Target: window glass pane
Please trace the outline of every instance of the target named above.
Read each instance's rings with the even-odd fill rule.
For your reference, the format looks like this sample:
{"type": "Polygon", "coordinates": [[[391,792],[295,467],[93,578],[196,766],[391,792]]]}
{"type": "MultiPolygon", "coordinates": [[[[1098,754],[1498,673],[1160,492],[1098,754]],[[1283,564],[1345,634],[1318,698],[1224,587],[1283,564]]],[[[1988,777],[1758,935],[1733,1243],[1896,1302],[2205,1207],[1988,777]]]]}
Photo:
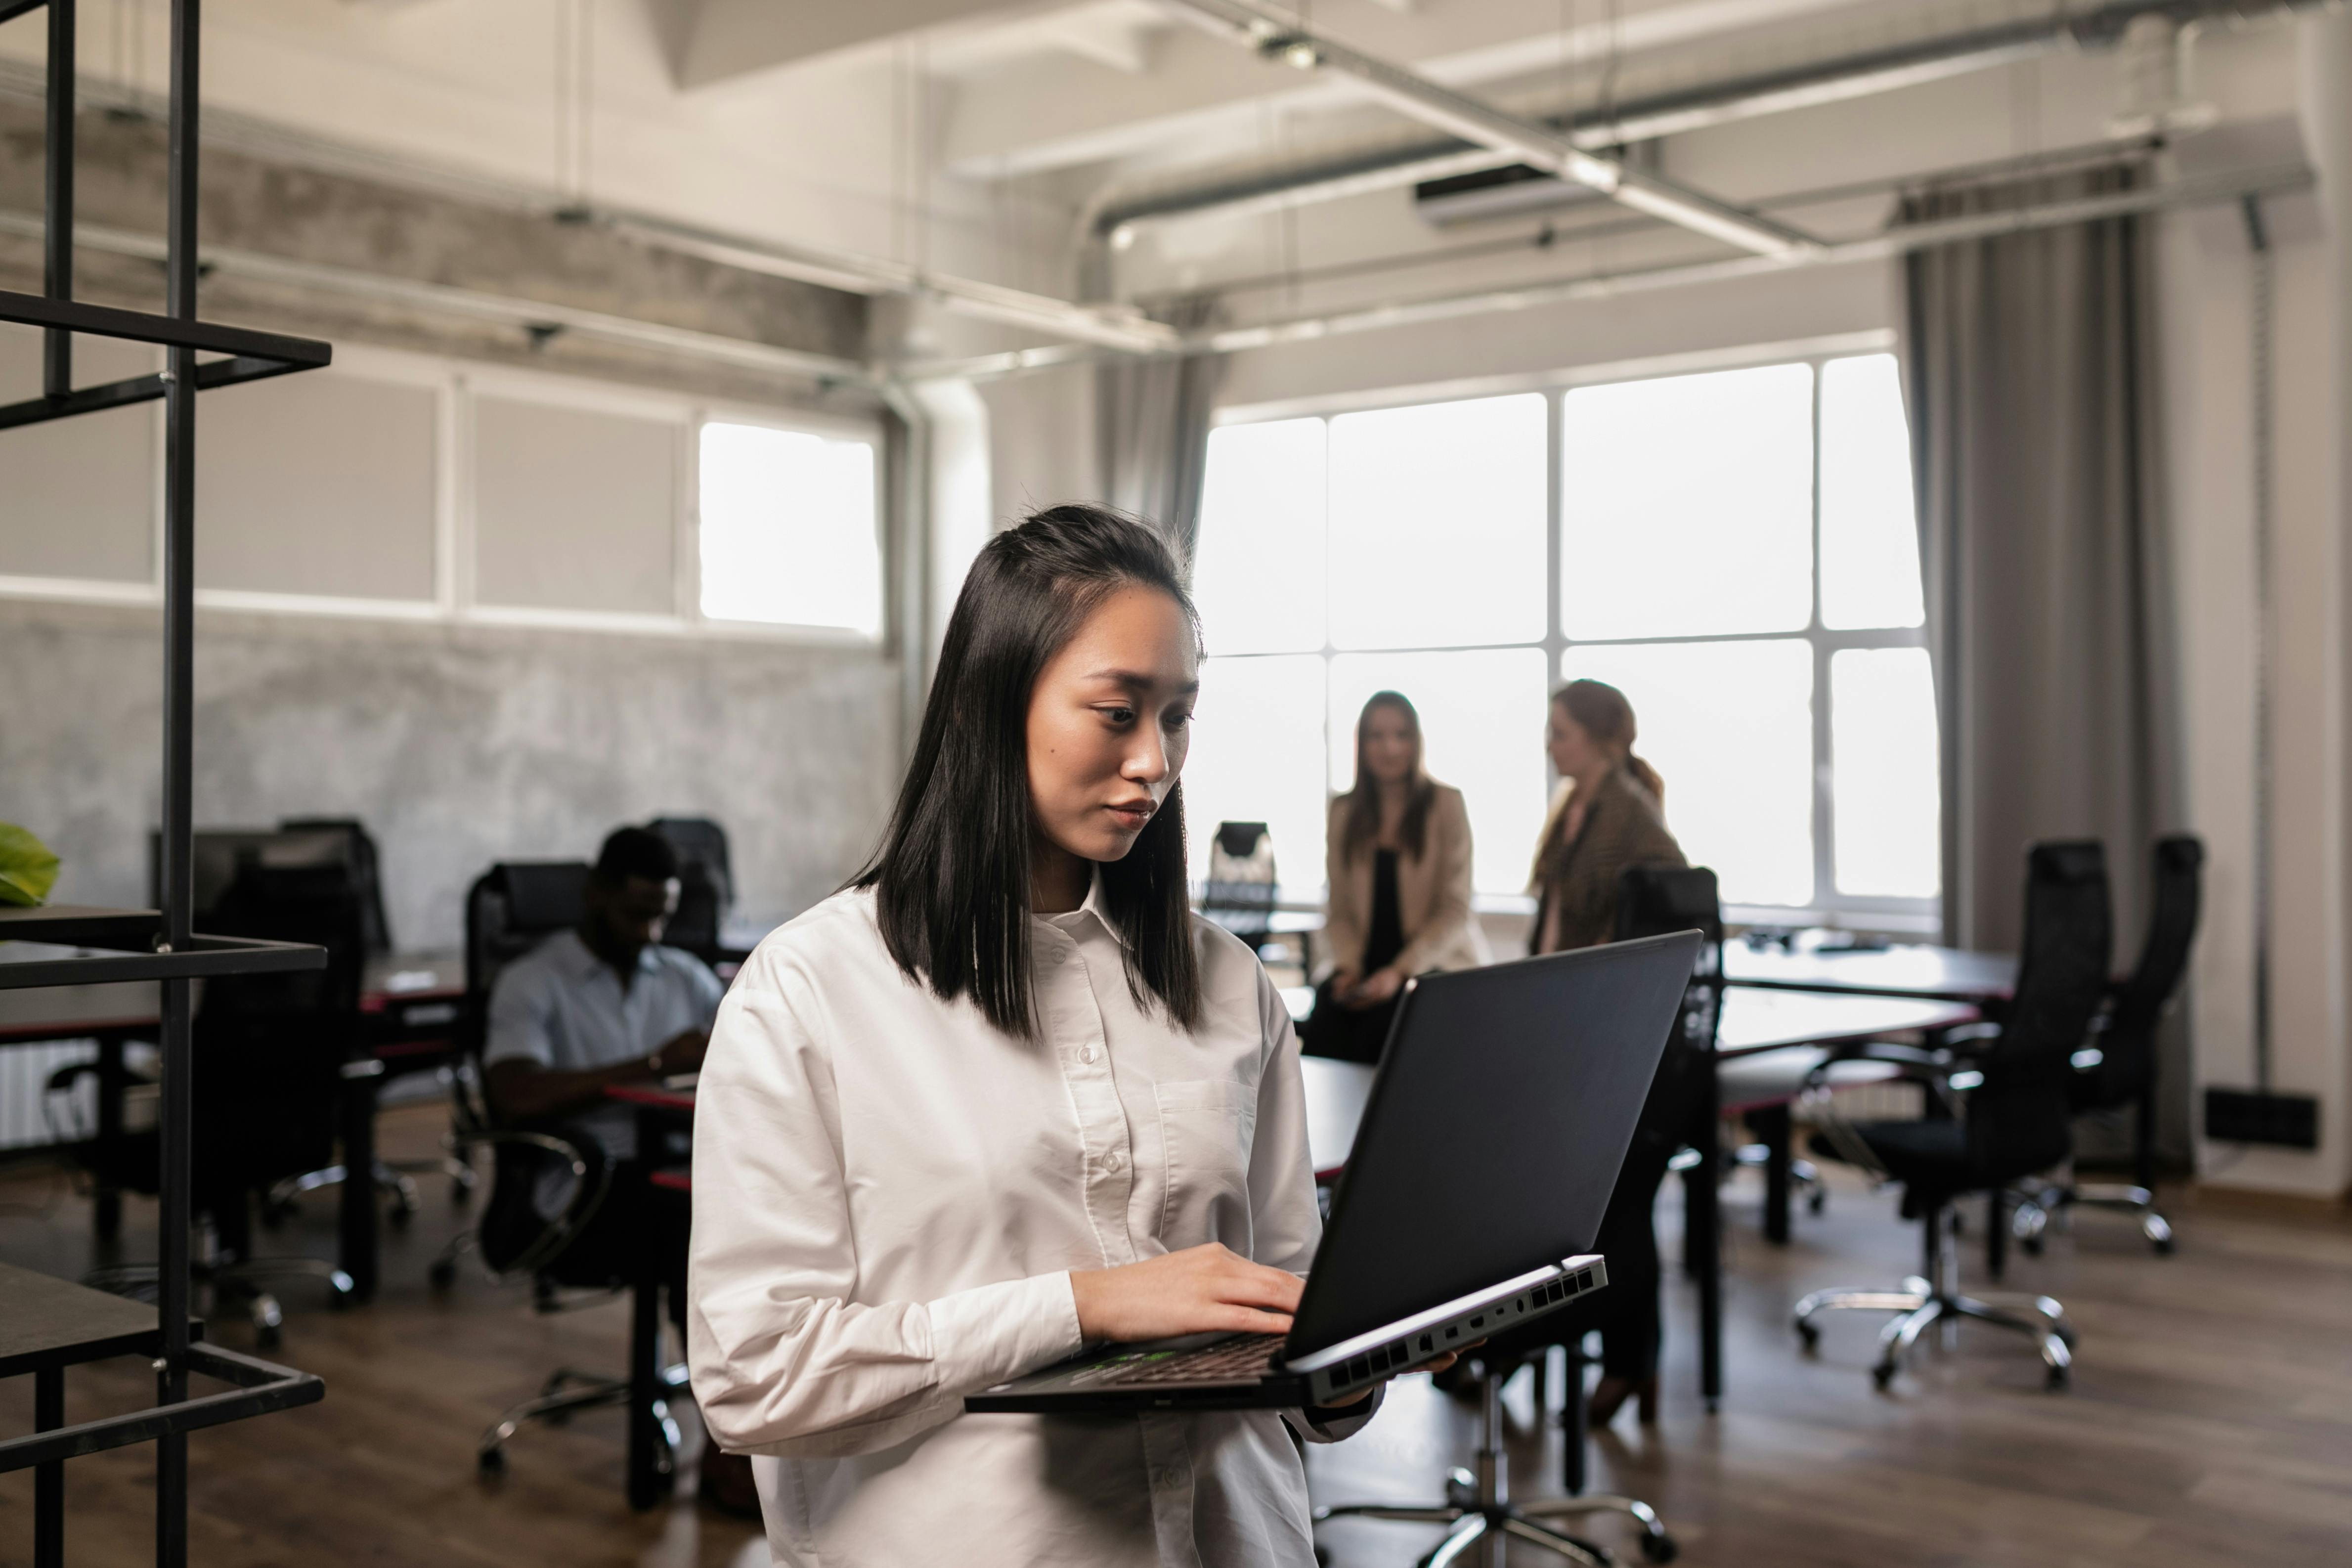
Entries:
{"type": "Polygon", "coordinates": [[[1537,394],[1345,415],[1330,420],[1330,627],[1335,647],[1382,648],[1532,642],[1543,637],[1546,494],[1544,399],[1537,394]]]}
{"type": "Polygon", "coordinates": [[[1835,360],[1824,365],[1822,405],[1822,605],[1823,625],[1839,629],[1917,626],[1924,617],[1907,430],[1893,354],[1835,360]]]}
{"type": "Polygon", "coordinates": [[[1812,618],[1811,368],[1798,363],[1574,389],[1563,398],[1562,600],[1565,632],[1576,639],[1801,631],[1812,618]]]}
{"type": "Polygon", "coordinates": [[[1474,836],[1474,883],[1479,891],[1513,894],[1524,889],[1546,803],[1542,740],[1546,698],[1545,657],[1538,648],[1342,656],[1332,660],[1329,731],[1332,787],[1343,791],[1354,783],[1354,729],[1363,702],[1377,690],[1396,689],[1412,700],[1422,717],[1425,767],[1436,779],[1464,791],[1474,836]]]}
{"type": "Polygon", "coordinates": [[[1325,642],[1325,424],[1316,418],[1221,427],[1211,433],[1192,585],[1208,649],[1215,654],[1319,650],[1325,642]]]}
{"type": "Polygon", "coordinates": [[[877,527],[875,446],[866,442],[752,426],[712,422],[700,430],[700,515],[701,612],[709,618],[844,628],[878,638],[882,629],[881,560],[877,527]]]}
{"type": "Polygon", "coordinates": [[[1840,892],[1859,896],[1933,898],[1940,891],[1938,742],[1929,658],[1925,648],[1842,649],[1831,660],[1835,876],[1840,892]]]}
{"type": "Polygon", "coordinates": [[[1319,655],[1211,658],[1204,661],[1191,749],[1182,776],[1192,878],[1205,879],[1212,836],[1221,820],[1267,822],[1279,880],[1294,890],[1313,889],[1323,883],[1326,795],[1324,766],[1325,667],[1319,655]]]}
{"type": "Polygon", "coordinates": [[[1811,645],[1797,638],[1765,641],[1571,647],[1563,660],[1567,678],[1595,678],[1620,688],[1635,711],[1639,736],[1634,749],[1663,775],[1666,820],[1692,864],[1714,868],[1726,903],[1806,905],[1813,899],[1811,645]]]}

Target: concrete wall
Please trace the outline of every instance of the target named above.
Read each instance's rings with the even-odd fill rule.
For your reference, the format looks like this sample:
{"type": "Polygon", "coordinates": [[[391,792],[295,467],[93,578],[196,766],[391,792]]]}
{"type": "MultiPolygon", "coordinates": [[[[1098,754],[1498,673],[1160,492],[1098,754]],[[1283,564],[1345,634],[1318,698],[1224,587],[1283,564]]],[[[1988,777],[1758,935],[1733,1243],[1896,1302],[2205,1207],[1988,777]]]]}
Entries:
{"type": "MultiPolygon", "coordinates": [[[[194,808],[199,826],[266,825],[289,814],[357,815],[382,842],[390,919],[403,948],[446,948],[459,942],[466,885],[496,858],[590,857],[604,831],[658,814],[710,815],[730,829],[745,916],[779,921],[827,894],[870,847],[896,779],[896,666],[877,657],[742,640],[670,638],[274,616],[200,615],[197,630],[194,808]]],[[[59,900],[137,904],[145,899],[147,836],[157,821],[160,690],[158,623],[146,611],[0,603],[0,816],[39,832],[63,858],[59,900]]]]}

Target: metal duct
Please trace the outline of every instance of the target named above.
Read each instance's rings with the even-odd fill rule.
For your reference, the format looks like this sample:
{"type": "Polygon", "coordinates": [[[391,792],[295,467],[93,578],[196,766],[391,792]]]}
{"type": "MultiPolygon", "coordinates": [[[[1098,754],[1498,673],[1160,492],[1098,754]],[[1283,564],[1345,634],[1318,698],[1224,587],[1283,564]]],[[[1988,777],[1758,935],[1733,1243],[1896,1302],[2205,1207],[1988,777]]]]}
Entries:
{"type": "MultiPolygon", "coordinates": [[[[1583,149],[1604,148],[1774,113],[1870,96],[2034,58],[2062,47],[2103,47],[2114,44],[2133,22],[2155,16],[2182,26],[2256,22],[2336,5],[2341,0],[2111,0],[2085,9],[1978,28],[1777,70],[1746,75],[1622,103],[1606,119],[1596,110],[1547,118],[1541,122],[1583,149]]],[[[1448,135],[1418,140],[1341,146],[1288,159],[1108,189],[1090,202],[1082,221],[1085,233],[1100,239],[1129,225],[1212,212],[1231,216],[1281,209],[1504,166],[1521,160],[1448,135]]]]}
{"type": "Polygon", "coordinates": [[[1305,69],[1328,69],[1349,78],[1370,94],[1406,114],[1543,172],[1587,187],[1657,218],[1756,254],[1784,258],[1802,254],[1818,244],[1807,235],[1651,173],[1633,170],[1619,160],[1585,150],[1548,125],[1521,119],[1391,63],[1300,26],[1256,0],[1174,0],[1240,46],[1305,69]]]}

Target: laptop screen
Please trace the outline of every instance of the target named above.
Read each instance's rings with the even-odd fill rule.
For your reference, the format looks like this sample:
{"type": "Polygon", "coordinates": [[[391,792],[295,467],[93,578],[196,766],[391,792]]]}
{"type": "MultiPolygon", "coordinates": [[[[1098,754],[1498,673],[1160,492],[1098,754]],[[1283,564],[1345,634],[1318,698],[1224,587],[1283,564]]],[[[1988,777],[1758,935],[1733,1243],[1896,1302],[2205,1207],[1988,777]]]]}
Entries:
{"type": "Polygon", "coordinates": [[[1694,931],[1422,978],[1401,1006],[1287,1343],[1292,1354],[1307,1354],[1590,1249],[1692,972],[1701,938],[1694,931]]]}

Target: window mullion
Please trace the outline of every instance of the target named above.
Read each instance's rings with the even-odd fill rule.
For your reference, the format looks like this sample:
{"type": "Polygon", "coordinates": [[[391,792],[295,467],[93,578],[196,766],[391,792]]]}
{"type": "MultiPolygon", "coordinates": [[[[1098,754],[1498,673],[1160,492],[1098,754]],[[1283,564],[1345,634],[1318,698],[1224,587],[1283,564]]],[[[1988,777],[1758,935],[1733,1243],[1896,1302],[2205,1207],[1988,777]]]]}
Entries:
{"type": "Polygon", "coordinates": [[[1823,366],[1818,360],[1811,364],[1811,615],[1807,635],[1812,655],[1813,689],[1810,706],[1812,728],[1812,822],[1814,885],[1812,905],[1822,910],[1835,907],[1838,899],[1834,850],[1834,798],[1832,750],[1830,664],[1832,654],[1823,628],[1822,465],[1823,366]]]}

